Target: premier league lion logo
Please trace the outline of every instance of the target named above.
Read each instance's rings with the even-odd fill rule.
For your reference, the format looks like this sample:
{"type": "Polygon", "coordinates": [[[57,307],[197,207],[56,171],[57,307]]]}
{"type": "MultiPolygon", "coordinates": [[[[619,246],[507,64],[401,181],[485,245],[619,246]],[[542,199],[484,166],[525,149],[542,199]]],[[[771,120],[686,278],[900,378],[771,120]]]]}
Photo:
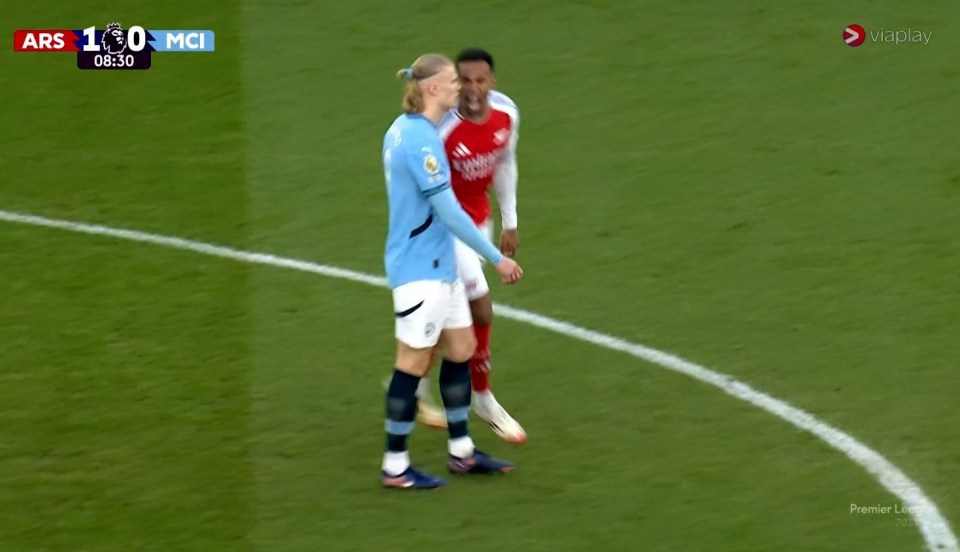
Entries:
{"type": "Polygon", "coordinates": [[[124,52],[126,48],[126,34],[121,27],[119,23],[112,23],[108,25],[102,37],[101,44],[101,48],[110,54],[120,54],[124,52]]]}

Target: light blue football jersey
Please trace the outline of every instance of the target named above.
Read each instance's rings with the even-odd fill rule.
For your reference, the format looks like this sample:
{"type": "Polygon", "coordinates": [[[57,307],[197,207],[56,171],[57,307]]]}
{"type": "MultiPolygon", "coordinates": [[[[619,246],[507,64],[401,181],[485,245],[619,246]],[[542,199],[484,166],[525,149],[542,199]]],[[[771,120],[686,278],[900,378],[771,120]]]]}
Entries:
{"type": "Polygon", "coordinates": [[[436,216],[428,200],[430,196],[450,188],[450,170],[444,147],[435,124],[423,115],[404,113],[396,119],[386,133],[383,146],[383,159],[389,208],[389,219],[384,260],[389,286],[393,288],[412,281],[425,280],[455,281],[457,276],[453,235],[436,216]]]}

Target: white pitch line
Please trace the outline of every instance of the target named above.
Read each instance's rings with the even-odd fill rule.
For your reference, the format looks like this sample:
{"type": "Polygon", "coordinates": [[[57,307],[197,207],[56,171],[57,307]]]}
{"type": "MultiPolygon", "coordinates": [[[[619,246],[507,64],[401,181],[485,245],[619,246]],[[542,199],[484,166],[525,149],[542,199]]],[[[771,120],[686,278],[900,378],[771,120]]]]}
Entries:
{"type": "MultiPolygon", "coordinates": [[[[728,394],[751,404],[815,436],[845,455],[872,475],[880,484],[901,501],[903,508],[914,520],[928,549],[933,552],[960,552],[956,536],[936,505],[913,480],[881,455],[852,436],[820,420],[813,415],[760,391],[734,378],[668,353],[524,310],[497,304],[494,309],[498,315],[609,349],[625,353],[716,387],[728,394]]],[[[179,238],[76,222],[60,220],[0,210],[0,221],[50,228],[152,244],[250,263],[287,268],[386,288],[386,278],[337,267],[261,253],[256,253],[179,238]]]]}

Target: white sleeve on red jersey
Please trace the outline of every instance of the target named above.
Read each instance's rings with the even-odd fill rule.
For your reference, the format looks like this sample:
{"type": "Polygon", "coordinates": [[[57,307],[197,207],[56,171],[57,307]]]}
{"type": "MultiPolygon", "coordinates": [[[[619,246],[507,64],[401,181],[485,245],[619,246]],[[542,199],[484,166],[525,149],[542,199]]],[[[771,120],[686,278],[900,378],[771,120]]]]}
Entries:
{"type": "Polygon", "coordinates": [[[452,108],[443,115],[438,125],[438,130],[442,142],[445,142],[447,138],[450,134],[462,120],[458,113],[456,108],[452,108]]]}
{"type": "Polygon", "coordinates": [[[518,172],[516,150],[519,134],[519,126],[520,120],[518,107],[509,97],[499,91],[491,91],[487,99],[492,107],[508,114],[511,120],[511,136],[506,149],[495,171],[493,180],[500,208],[503,229],[516,229],[518,225],[517,214],[517,194],[518,172]]]}

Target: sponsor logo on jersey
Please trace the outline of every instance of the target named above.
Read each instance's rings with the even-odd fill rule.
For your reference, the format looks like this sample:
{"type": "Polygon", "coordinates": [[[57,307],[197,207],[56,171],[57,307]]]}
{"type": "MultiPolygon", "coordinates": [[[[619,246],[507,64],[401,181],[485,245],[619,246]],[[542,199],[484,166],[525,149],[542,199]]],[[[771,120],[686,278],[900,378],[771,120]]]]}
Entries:
{"type": "Polygon", "coordinates": [[[472,152],[461,142],[453,149],[453,156],[457,158],[470,156],[472,152]]]}
{"type": "Polygon", "coordinates": [[[492,176],[501,158],[501,151],[497,150],[486,154],[478,155],[464,159],[455,159],[452,163],[453,168],[462,175],[465,180],[470,181],[482,180],[492,176]]]}

